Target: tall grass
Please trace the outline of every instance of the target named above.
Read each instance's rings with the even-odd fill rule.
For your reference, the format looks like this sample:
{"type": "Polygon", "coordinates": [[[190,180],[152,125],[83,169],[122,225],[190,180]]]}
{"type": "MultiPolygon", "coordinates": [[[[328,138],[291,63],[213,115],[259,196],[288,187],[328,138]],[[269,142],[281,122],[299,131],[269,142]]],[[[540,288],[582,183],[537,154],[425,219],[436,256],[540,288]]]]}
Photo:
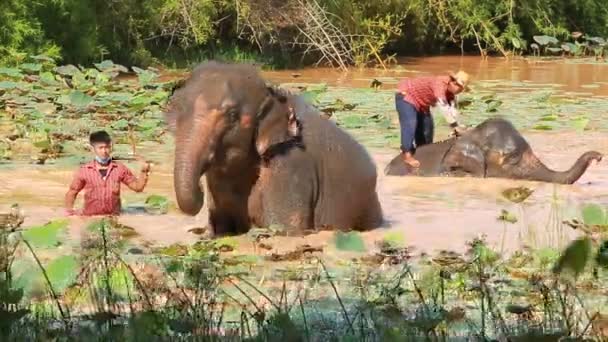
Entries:
{"type": "MultiPolygon", "coordinates": [[[[0,337],[4,341],[45,340],[75,341],[108,340],[134,341],[149,340],[225,341],[378,341],[480,339],[527,340],[533,338],[599,336],[594,322],[601,316],[590,310],[588,300],[601,297],[601,291],[581,291],[582,288],[602,289],[601,272],[597,281],[569,259],[573,244],[558,258],[548,260],[535,251],[522,250],[507,258],[490,248],[481,237],[470,242],[465,254],[444,252],[434,256],[423,256],[416,262],[400,261],[398,265],[374,264],[370,267],[361,259],[352,260],[349,267],[337,269],[319,257],[309,261],[318,266],[306,281],[274,280],[275,295],[270,288],[262,288],[253,281],[256,276],[235,274],[214,243],[198,243],[180,256],[159,255],[131,260],[124,252],[124,241],[115,233],[114,220],[103,219],[89,227],[91,236],[83,240],[79,258],[81,265],[77,279],[64,291],[55,288],[35,248],[18,234],[2,230],[0,236],[0,318],[0,337]],[[12,281],[11,263],[17,256],[20,245],[35,259],[46,280],[46,295],[28,299],[12,281]],[[563,277],[573,266],[579,277],[563,277]]],[[[588,266],[590,257],[586,256],[584,262],[588,266]]]]}

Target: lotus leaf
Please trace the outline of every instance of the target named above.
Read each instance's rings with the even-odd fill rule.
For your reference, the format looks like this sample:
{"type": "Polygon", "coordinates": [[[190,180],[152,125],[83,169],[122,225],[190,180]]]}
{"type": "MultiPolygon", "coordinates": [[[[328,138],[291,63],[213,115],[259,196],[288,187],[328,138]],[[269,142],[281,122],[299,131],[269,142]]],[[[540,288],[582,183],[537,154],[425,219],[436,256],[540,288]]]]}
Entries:
{"type": "Polygon", "coordinates": [[[55,63],[55,60],[49,56],[43,55],[39,54],[41,55],[38,55],[30,56],[30,58],[37,61],[46,62],[53,64],[55,63]]]}
{"type": "Polygon", "coordinates": [[[145,202],[145,208],[146,212],[150,213],[161,214],[167,214],[169,206],[169,201],[166,197],[159,195],[150,195],[145,202]]]}
{"type": "Polygon", "coordinates": [[[68,225],[68,220],[55,220],[57,221],[52,221],[44,225],[30,228],[26,230],[22,233],[23,238],[29,242],[33,247],[38,248],[50,248],[60,245],[59,235],[65,231],[68,225]]]}
{"type": "Polygon", "coordinates": [[[501,221],[513,224],[517,222],[518,222],[518,220],[516,216],[510,212],[502,208],[500,216],[498,218],[499,221],[501,221]]]}
{"type": "Polygon", "coordinates": [[[538,124],[533,127],[534,130],[542,130],[544,131],[553,130],[553,126],[545,124],[538,124]]]}
{"type": "Polygon", "coordinates": [[[161,124],[161,120],[151,119],[144,119],[140,121],[139,121],[136,128],[139,131],[143,131],[152,129],[156,128],[161,124]]]}
{"type": "Polygon", "coordinates": [[[516,49],[520,49],[522,45],[520,39],[513,37],[511,40],[511,42],[514,48],[516,49]]]}
{"type": "Polygon", "coordinates": [[[596,204],[589,204],[584,206],[582,210],[583,222],[588,225],[608,225],[608,214],[605,209],[600,206],[596,204]]]}
{"type": "Polygon", "coordinates": [[[82,73],[75,73],[72,77],[72,82],[73,86],[77,89],[88,89],[92,86],[92,82],[88,81],[86,75],[82,73]]]}
{"type": "Polygon", "coordinates": [[[129,93],[125,92],[115,92],[106,95],[107,100],[110,101],[117,103],[128,103],[128,102],[133,100],[133,95],[129,93]]]}
{"type": "Polygon", "coordinates": [[[54,75],[50,72],[43,72],[40,76],[40,82],[46,85],[51,86],[55,86],[59,85],[59,82],[56,80],[54,75]]]}
{"type": "Polygon", "coordinates": [[[541,121],[556,121],[560,118],[555,114],[548,114],[540,118],[541,121]]]}
{"type": "Polygon", "coordinates": [[[11,68],[7,68],[4,67],[0,68],[0,75],[2,75],[7,76],[12,78],[21,79],[24,77],[20,70],[19,69],[11,68]]]}
{"type": "Polygon", "coordinates": [[[516,187],[514,188],[510,188],[503,191],[502,194],[506,199],[514,203],[520,203],[526,200],[529,196],[533,194],[533,190],[530,189],[525,187],[516,187]]]}
{"type": "Polygon", "coordinates": [[[140,86],[144,87],[150,85],[158,76],[156,73],[146,70],[139,73],[137,75],[140,86]]]}
{"type": "Polygon", "coordinates": [[[100,63],[94,63],[95,67],[101,71],[102,71],[114,68],[114,63],[110,60],[105,60],[100,63]]]}
{"type": "Polygon", "coordinates": [[[20,68],[25,71],[27,72],[34,73],[38,73],[42,68],[42,64],[32,63],[25,63],[21,65],[20,64],[20,68]]]}
{"type": "Polygon", "coordinates": [[[78,108],[83,108],[88,106],[93,101],[92,97],[86,94],[81,91],[73,91],[70,95],[70,103],[74,106],[78,108]]]}
{"type": "Polygon", "coordinates": [[[54,104],[46,102],[44,102],[36,105],[35,107],[37,111],[46,116],[54,114],[56,112],[56,108],[54,104]]]}
{"type": "Polygon", "coordinates": [[[366,248],[364,242],[359,233],[355,232],[348,232],[346,233],[341,231],[337,231],[334,235],[334,243],[337,249],[343,251],[361,252],[365,252],[366,248]]]}
{"type": "Polygon", "coordinates": [[[585,37],[585,39],[591,42],[595,43],[599,45],[604,45],[606,44],[606,40],[604,38],[600,37],[585,37]]]}
{"type": "Polygon", "coordinates": [[[25,296],[33,296],[45,294],[47,288],[45,282],[43,275],[39,267],[32,261],[22,258],[14,261],[11,266],[11,271],[14,277],[12,284],[14,288],[19,289],[23,292],[25,296]]]}
{"type": "Polygon", "coordinates": [[[405,237],[403,233],[397,232],[391,232],[393,233],[388,233],[384,235],[382,241],[388,244],[389,246],[394,247],[405,247],[405,237]]]}
{"type": "Polygon", "coordinates": [[[70,64],[68,65],[60,66],[55,69],[56,72],[61,75],[66,76],[73,76],[76,74],[82,74],[80,70],[75,66],[70,64]]]}
{"type": "Polygon", "coordinates": [[[589,122],[589,119],[585,118],[586,117],[583,117],[575,119],[572,122],[572,124],[576,130],[580,131],[584,131],[586,129],[589,122]]]}
{"type": "Polygon", "coordinates": [[[358,115],[353,115],[341,116],[341,114],[338,118],[338,123],[344,127],[347,128],[360,128],[366,126],[366,119],[358,115]]]}
{"type": "Polygon", "coordinates": [[[587,237],[583,237],[575,240],[565,249],[553,269],[554,273],[560,274],[564,271],[569,271],[573,273],[576,278],[584,269],[588,262],[591,250],[591,240],[587,237]]]}
{"type": "Polygon", "coordinates": [[[102,87],[106,85],[110,82],[111,77],[108,75],[104,73],[98,73],[95,77],[95,84],[102,87]]]}
{"type": "Polygon", "coordinates": [[[67,255],[65,256],[61,256],[55,259],[45,266],[46,273],[53,288],[56,293],[61,293],[76,281],[76,278],[79,272],[79,265],[74,255],[67,255]]]}
{"type": "Polygon", "coordinates": [[[0,90],[8,90],[17,88],[18,84],[18,83],[10,81],[0,81],[0,90]]]}
{"type": "Polygon", "coordinates": [[[106,294],[106,284],[109,283],[112,295],[116,296],[116,300],[127,300],[135,287],[133,276],[126,267],[121,265],[110,268],[109,272],[109,280],[105,273],[101,274],[95,278],[94,283],[97,288],[105,294],[106,294]]]}
{"type": "Polygon", "coordinates": [[[112,123],[112,128],[119,130],[126,130],[129,126],[129,121],[125,119],[119,119],[119,120],[112,123]]]}
{"type": "Polygon", "coordinates": [[[489,102],[487,107],[486,111],[491,112],[496,112],[503,102],[500,100],[494,100],[489,102]]]}
{"type": "Polygon", "coordinates": [[[40,140],[42,141],[37,141],[33,143],[34,146],[40,149],[49,149],[51,145],[51,142],[47,140],[40,140]]]}
{"type": "Polygon", "coordinates": [[[554,37],[549,36],[545,35],[535,35],[536,36],[533,36],[534,41],[535,41],[542,46],[544,46],[550,44],[556,44],[560,42],[554,37]]]}
{"type": "Polygon", "coordinates": [[[578,45],[571,43],[565,43],[561,45],[561,47],[564,51],[576,54],[578,51],[579,50],[578,45]]]}

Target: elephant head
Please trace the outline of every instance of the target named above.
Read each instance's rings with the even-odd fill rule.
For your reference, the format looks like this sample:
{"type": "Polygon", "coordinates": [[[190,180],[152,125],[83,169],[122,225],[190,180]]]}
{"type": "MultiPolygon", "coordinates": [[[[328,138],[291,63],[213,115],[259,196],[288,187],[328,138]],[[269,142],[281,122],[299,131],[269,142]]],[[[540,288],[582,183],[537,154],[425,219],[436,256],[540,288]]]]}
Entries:
{"type": "MultiPolygon", "coordinates": [[[[178,205],[182,212],[195,216],[200,210],[204,202],[204,194],[199,185],[200,177],[213,168],[227,174],[237,174],[248,171],[253,172],[261,158],[273,147],[293,140],[299,136],[299,123],[294,113],[290,111],[286,97],[267,85],[254,67],[242,64],[227,64],[216,62],[208,62],[196,68],[180,88],[176,89],[170,100],[165,116],[166,121],[175,138],[174,184],[178,205]]],[[[230,176],[221,181],[231,182],[230,176]]]]}

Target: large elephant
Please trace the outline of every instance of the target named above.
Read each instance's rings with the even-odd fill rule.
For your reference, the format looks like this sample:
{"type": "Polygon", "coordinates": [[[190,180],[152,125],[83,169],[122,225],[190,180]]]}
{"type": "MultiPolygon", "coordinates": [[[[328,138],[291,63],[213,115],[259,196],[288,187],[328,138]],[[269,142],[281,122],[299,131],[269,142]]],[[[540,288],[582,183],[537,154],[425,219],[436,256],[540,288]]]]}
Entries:
{"type": "Polygon", "coordinates": [[[420,162],[419,170],[412,169],[403,162],[400,155],[396,156],[385,168],[385,175],[402,175],[416,174],[422,176],[436,176],[440,175],[457,176],[490,177],[518,179],[564,184],[572,184],[582,176],[592,161],[599,161],[603,158],[601,153],[594,151],[589,151],[581,155],[569,170],[561,172],[551,170],[540,161],[524,138],[509,121],[501,118],[492,118],[465,132],[462,136],[450,138],[443,141],[422,146],[416,149],[415,156],[420,162]]]}
{"type": "Polygon", "coordinates": [[[200,177],[205,174],[208,192],[209,224],[213,235],[240,234],[248,231],[252,223],[260,227],[275,225],[294,231],[320,228],[368,230],[379,226],[384,222],[376,190],[377,173],[375,164],[364,148],[349,135],[330,121],[322,118],[319,111],[299,97],[268,85],[252,65],[208,62],[197,67],[183,85],[172,94],[165,116],[168,124],[175,137],[174,187],[179,208],[186,214],[195,215],[201,210],[205,195],[200,186],[200,177]]]}

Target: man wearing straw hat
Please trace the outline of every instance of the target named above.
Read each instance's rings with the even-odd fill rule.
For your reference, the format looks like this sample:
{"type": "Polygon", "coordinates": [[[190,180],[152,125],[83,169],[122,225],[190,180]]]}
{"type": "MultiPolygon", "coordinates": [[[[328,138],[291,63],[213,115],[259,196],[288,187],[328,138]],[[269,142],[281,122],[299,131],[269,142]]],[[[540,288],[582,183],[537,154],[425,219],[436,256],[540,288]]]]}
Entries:
{"type": "Polygon", "coordinates": [[[395,99],[401,131],[401,149],[404,162],[414,167],[419,167],[420,163],[415,158],[415,148],[433,142],[434,124],[429,108],[437,104],[450,126],[454,130],[454,134],[459,135],[465,127],[459,125],[457,119],[459,113],[455,106],[455,97],[465,89],[470,76],[462,70],[454,74],[404,79],[398,85],[395,99]]]}

